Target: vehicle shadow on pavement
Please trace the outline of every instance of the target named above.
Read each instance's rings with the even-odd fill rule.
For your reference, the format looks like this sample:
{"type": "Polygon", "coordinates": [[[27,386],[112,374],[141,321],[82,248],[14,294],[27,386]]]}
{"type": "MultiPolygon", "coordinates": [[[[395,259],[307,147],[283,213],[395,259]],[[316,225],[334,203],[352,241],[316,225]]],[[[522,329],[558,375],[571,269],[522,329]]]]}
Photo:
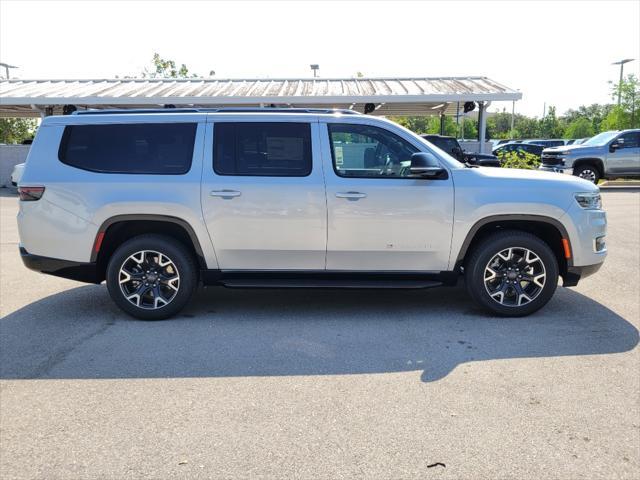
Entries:
{"type": "Polygon", "coordinates": [[[206,377],[313,375],[333,375],[419,371],[423,382],[438,381],[462,363],[499,359],[607,354],[632,350],[639,342],[638,330],[626,320],[604,306],[572,290],[561,288],[546,308],[530,317],[505,319],[487,316],[473,305],[462,288],[423,290],[346,291],[342,290],[233,290],[215,287],[201,290],[187,310],[175,319],[158,322],[142,322],[127,317],[113,306],[104,286],[82,286],[44,298],[7,315],[0,322],[0,379],[32,379],[206,377]]]}

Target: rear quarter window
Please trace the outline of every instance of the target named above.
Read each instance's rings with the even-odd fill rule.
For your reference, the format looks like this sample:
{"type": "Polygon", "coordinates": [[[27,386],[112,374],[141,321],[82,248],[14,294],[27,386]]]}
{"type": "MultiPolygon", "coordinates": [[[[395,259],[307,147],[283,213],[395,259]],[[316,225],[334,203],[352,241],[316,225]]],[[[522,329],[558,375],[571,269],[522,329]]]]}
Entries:
{"type": "Polygon", "coordinates": [[[197,123],[138,123],[128,124],[74,125],[65,127],[58,153],[59,160],[63,163],[80,169],[102,173],[147,174],[178,175],[187,173],[191,167],[197,123]]]}

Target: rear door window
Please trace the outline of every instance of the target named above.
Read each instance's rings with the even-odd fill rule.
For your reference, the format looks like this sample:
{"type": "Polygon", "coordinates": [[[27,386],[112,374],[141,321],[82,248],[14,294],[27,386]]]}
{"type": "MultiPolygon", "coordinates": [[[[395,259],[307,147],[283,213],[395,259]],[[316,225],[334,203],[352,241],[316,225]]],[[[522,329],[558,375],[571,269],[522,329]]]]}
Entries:
{"type": "Polygon", "coordinates": [[[312,170],[311,130],[309,123],[277,122],[221,122],[214,125],[214,149],[213,168],[217,175],[249,176],[299,177],[308,176],[312,170]]]}
{"type": "Polygon", "coordinates": [[[65,128],[58,154],[60,162],[85,170],[103,173],[148,174],[178,175],[187,173],[191,167],[197,123],[134,123],[128,124],[74,125],[65,128]]]}

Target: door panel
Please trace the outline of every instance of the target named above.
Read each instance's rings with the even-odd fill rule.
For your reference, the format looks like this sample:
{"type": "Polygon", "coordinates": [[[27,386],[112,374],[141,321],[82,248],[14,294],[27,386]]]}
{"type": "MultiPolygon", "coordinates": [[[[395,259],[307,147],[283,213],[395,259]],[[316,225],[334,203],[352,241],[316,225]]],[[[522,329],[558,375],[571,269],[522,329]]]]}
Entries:
{"type": "MultiPolygon", "coordinates": [[[[309,126],[312,162],[311,172],[305,176],[280,176],[292,167],[285,158],[301,146],[295,142],[278,137],[278,133],[268,134],[266,141],[255,147],[245,145],[251,140],[238,140],[239,148],[244,148],[243,175],[235,175],[228,170],[233,163],[227,156],[216,174],[212,165],[214,155],[228,155],[222,150],[214,153],[214,123],[208,123],[201,198],[204,218],[217,256],[220,270],[273,270],[324,269],[326,249],[326,204],[320,152],[318,141],[318,123],[311,123],[306,119],[309,126]],[[275,168],[271,166],[270,176],[255,176],[268,161],[278,156],[275,168]],[[250,154],[246,154],[247,149],[251,149],[250,154]]],[[[230,121],[252,123],[245,115],[237,118],[230,117],[230,121]]],[[[265,121],[253,119],[254,124],[265,121]]],[[[271,120],[267,123],[284,123],[271,120]]],[[[308,173],[300,171],[294,175],[308,173]]]]}
{"type": "Polygon", "coordinates": [[[622,146],[613,151],[608,153],[607,158],[607,166],[610,173],[624,175],[624,174],[635,175],[640,174],[640,134],[635,132],[628,132],[619,137],[613,142],[617,142],[622,138],[622,146]]]}
{"type": "MultiPolygon", "coordinates": [[[[448,268],[453,216],[453,186],[451,178],[444,180],[429,180],[414,178],[402,178],[407,167],[405,156],[394,158],[395,153],[387,151],[376,142],[354,136],[355,140],[331,143],[327,124],[320,123],[327,198],[328,218],[327,253],[327,270],[394,271],[440,271],[448,268]],[[375,176],[376,162],[379,162],[381,150],[387,159],[380,176],[375,176]],[[368,178],[345,177],[342,168],[352,169],[355,175],[361,175],[368,178]],[[332,151],[338,164],[335,170],[333,160],[332,151]]],[[[414,152],[420,148],[413,144],[414,152]]],[[[399,136],[402,132],[393,132],[399,136]]]]}

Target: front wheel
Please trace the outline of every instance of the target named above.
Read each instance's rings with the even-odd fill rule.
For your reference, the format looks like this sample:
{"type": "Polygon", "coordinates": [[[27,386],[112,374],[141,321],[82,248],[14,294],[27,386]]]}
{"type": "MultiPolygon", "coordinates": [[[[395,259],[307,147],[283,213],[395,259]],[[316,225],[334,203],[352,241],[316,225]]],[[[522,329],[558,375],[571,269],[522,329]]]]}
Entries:
{"type": "Polygon", "coordinates": [[[574,175],[591,182],[597,184],[600,178],[600,174],[598,168],[592,165],[588,164],[586,165],[582,165],[578,167],[574,170],[574,175]]]}
{"type": "Polygon", "coordinates": [[[493,313],[502,316],[525,316],[537,311],[549,301],[556,289],[558,280],[558,265],[556,257],[548,245],[538,237],[527,232],[513,231],[504,231],[495,233],[487,237],[475,248],[466,264],[465,278],[467,289],[470,295],[479,305],[493,313]]]}
{"type": "Polygon", "coordinates": [[[183,244],[169,237],[160,235],[148,234],[133,238],[119,246],[110,259],[107,268],[106,283],[111,298],[123,311],[137,318],[147,320],[156,320],[168,318],[179,312],[189,301],[197,285],[197,270],[194,258],[183,244]]]}

